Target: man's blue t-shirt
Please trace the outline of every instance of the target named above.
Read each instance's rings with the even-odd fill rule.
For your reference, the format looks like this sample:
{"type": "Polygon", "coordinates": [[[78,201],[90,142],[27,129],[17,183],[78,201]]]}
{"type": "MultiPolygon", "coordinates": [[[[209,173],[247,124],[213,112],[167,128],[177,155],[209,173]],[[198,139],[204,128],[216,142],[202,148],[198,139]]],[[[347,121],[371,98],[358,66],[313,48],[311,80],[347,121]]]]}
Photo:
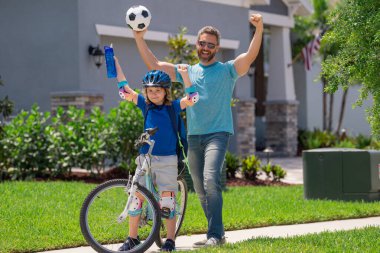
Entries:
{"type": "MultiPolygon", "coordinates": [[[[232,134],[234,133],[231,105],[231,99],[236,81],[239,77],[234,66],[234,61],[232,60],[224,63],[216,62],[208,66],[204,66],[200,63],[188,67],[188,72],[192,85],[195,85],[200,97],[199,101],[193,106],[186,109],[188,130],[188,135],[199,135],[220,132],[228,132],[232,134]]],[[[176,67],[176,80],[182,83],[184,82],[176,67]]]]}
{"type": "MultiPolygon", "coordinates": [[[[178,154],[176,153],[177,137],[174,131],[172,123],[170,117],[167,105],[163,105],[157,106],[153,104],[147,105],[143,96],[139,93],[137,106],[141,109],[143,115],[145,115],[147,106],[149,107],[144,125],[144,129],[158,127],[158,131],[150,138],[156,141],[152,151],[152,155],[163,156],[174,155],[178,154]]],[[[180,113],[181,109],[179,100],[173,100],[172,105],[176,116],[180,113]]],[[[148,152],[149,146],[145,144],[140,150],[140,154],[145,154],[148,152]]],[[[178,121],[178,117],[175,118],[178,121]]],[[[177,126],[179,123],[177,122],[177,126]]]]}

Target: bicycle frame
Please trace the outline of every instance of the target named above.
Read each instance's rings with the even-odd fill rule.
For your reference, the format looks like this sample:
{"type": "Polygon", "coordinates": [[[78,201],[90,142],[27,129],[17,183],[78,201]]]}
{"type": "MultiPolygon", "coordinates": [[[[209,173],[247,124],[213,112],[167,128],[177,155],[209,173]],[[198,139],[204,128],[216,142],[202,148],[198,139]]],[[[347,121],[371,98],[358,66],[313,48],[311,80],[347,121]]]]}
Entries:
{"type": "MultiPolygon", "coordinates": [[[[137,169],[134,176],[133,176],[131,184],[129,183],[132,176],[129,176],[129,180],[126,189],[129,196],[125,207],[123,211],[117,219],[119,223],[123,222],[128,216],[128,212],[132,199],[135,195],[137,187],[136,185],[144,174],[146,175],[146,186],[149,191],[153,193],[157,200],[157,194],[153,186],[151,176],[151,167],[148,163],[148,158],[150,162],[153,156],[151,155],[155,142],[156,141],[148,139],[150,136],[148,132],[146,132],[141,135],[140,140],[138,144],[143,144],[145,143],[149,145],[149,149],[147,154],[144,154],[145,158],[141,167],[137,169]]],[[[148,210],[148,215],[152,213],[152,212],[148,210]]]]}

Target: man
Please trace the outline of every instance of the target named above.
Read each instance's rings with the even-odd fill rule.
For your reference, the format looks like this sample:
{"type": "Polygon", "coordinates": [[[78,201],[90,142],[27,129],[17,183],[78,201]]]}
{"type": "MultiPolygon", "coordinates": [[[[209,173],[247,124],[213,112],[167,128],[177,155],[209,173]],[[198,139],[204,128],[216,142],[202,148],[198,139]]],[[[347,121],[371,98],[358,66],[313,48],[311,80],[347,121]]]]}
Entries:
{"type": "MultiPolygon", "coordinates": [[[[200,63],[186,67],[192,84],[192,89],[186,89],[187,93],[198,91],[199,95],[199,100],[196,106],[187,109],[188,135],[188,159],[195,190],[199,198],[208,222],[207,240],[195,243],[194,247],[219,245],[225,242],[222,218],[222,207],[221,172],[230,136],[233,132],[232,113],[230,103],[236,80],[247,73],[250,66],[257,56],[261,44],[263,29],[263,23],[261,14],[252,14],[249,22],[257,28],[247,51],[239,55],[236,59],[223,63],[217,61],[215,56],[220,47],[220,32],[215,28],[208,25],[199,31],[196,47],[200,63]]],[[[179,66],[166,62],[159,61],[148,47],[144,39],[145,31],[139,32],[133,32],[139,52],[144,62],[150,70],[155,69],[164,71],[169,74],[171,79],[184,83],[178,71],[179,66]]]]}

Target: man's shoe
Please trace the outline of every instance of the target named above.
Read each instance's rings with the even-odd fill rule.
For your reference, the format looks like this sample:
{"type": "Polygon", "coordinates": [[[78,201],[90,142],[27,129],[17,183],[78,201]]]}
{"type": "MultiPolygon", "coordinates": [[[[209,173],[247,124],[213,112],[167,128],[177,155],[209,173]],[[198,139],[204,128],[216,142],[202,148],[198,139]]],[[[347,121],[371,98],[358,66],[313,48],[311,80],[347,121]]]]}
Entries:
{"type": "Polygon", "coordinates": [[[136,246],[140,244],[139,236],[137,239],[129,237],[128,237],[126,241],[123,244],[118,250],[119,251],[127,251],[132,249],[136,246]]]}
{"type": "Polygon", "coordinates": [[[194,243],[193,246],[195,248],[197,248],[204,247],[204,246],[207,241],[207,239],[205,239],[194,243]]]}
{"type": "Polygon", "coordinates": [[[170,252],[174,251],[175,249],[175,242],[173,240],[169,239],[167,239],[161,249],[161,251],[170,252]]]}
{"type": "Polygon", "coordinates": [[[225,238],[224,240],[222,239],[224,238],[220,239],[214,237],[210,237],[205,244],[204,247],[206,247],[219,246],[225,243],[225,238]]]}
{"type": "MultiPolygon", "coordinates": [[[[204,247],[205,246],[209,239],[208,239],[204,239],[204,240],[196,242],[193,245],[193,247],[196,248],[204,247]]],[[[224,235],[220,240],[216,238],[213,239],[215,239],[219,241],[219,245],[224,244],[226,243],[226,239],[224,235]]],[[[210,238],[210,239],[213,238],[213,237],[210,238]]]]}

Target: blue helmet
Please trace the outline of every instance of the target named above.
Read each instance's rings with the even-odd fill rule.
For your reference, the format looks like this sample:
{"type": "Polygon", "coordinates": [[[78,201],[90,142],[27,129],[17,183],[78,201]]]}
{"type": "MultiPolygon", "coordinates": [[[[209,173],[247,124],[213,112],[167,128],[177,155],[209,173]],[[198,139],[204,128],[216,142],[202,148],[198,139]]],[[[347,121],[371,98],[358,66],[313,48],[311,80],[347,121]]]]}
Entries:
{"type": "Polygon", "coordinates": [[[169,75],[162,71],[158,70],[152,70],[148,72],[147,72],[143,79],[143,86],[144,88],[151,87],[155,87],[170,88],[172,83],[170,78],[169,75]]]}

